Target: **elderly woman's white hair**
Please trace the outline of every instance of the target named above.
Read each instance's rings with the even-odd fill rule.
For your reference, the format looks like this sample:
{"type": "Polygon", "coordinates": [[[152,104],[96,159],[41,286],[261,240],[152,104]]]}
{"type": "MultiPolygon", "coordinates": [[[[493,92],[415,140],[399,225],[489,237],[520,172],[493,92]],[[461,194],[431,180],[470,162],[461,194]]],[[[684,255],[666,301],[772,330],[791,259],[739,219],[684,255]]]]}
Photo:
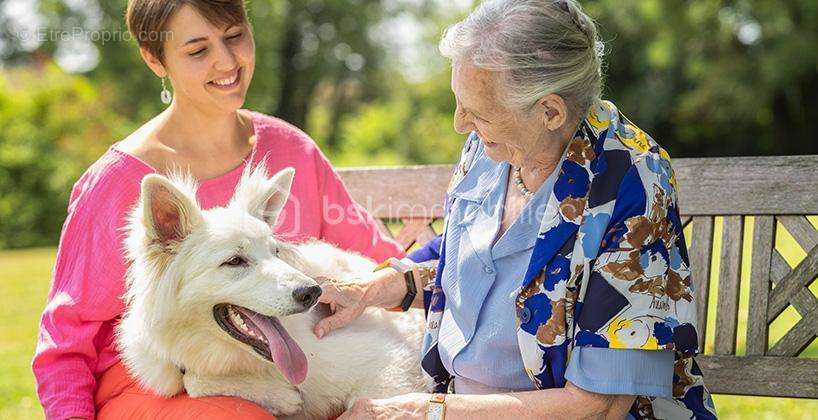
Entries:
{"type": "Polygon", "coordinates": [[[464,60],[481,69],[502,72],[509,105],[519,110],[530,109],[541,98],[552,93],[561,96],[572,110],[582,116],[588,111],[592,103],[602,95],[602,59],[605,45],[600,41],[594,21],[584,13],[580,5],[574,0],[491,0],[483,3],[466,18],[447,29],[439,45],[440,53],[453,61],[464,60]]]}

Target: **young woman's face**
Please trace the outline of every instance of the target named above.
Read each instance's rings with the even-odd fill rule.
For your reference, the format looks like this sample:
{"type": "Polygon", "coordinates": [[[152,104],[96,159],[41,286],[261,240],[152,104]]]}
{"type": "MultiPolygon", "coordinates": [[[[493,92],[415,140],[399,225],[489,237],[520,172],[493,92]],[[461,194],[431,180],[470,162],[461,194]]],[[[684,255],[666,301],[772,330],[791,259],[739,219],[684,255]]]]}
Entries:
{"type": "Polygon", "coordinates": [[[231,112],[242,107],[253,75],[255,62],[255,48],[254,41],[249,25],[242,24],[225,27],[216,27],[205,19],[191,6],[184,6],[171,17],[168,23],[168,30],[171,36],[166,40],[165,48],[164,65],[172,84],[176,101],[206,109],[219,110],[231,112]]]}

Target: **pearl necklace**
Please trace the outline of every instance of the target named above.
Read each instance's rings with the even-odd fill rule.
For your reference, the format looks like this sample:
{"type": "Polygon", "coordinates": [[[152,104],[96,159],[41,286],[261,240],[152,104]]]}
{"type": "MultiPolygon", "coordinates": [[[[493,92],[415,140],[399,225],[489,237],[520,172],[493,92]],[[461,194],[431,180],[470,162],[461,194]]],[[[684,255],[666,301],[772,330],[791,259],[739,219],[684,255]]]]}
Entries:
{"type": "Polygon", "coordinates": [[[514,181],[520,193],[527,199],[531,199],[533,197],[534,193],[529,190],[525,185],[521,175],[521,168],[517,167],[513,167],[513,173],[514,181]]]}

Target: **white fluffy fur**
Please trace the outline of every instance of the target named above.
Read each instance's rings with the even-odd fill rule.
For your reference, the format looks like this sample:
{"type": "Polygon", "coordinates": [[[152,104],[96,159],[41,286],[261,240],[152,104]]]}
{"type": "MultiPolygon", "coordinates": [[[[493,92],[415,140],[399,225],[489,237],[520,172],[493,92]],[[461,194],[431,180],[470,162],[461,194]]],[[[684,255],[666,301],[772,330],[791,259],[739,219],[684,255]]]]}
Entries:
{"type": "Polygon", "coordinates": [[[313,278],[322,276],[344,280],[373,269],[374,264],[365,258],[318,241],[295,245],[281,242],[269,233],[288,196],[294,172],[289,168],[269,178],[263,166],[245,172],[228,207],[201,210],[195,200],[196,186],[188,175],[168,178],[151,174],[143,180],[141,198],[130,219],[126,246],[131,265],[128,273],[127,310],[116,332],[123,360],[142,385],[165,397],[186,390],[191,396],[230,395],[254,401],[277,415],[324,419],[338,414],[360,397],[378,398],[426,390],[430,384],[420,371],[420,345],[422,337],[422,316],[415,311],[403,314],[369,309],[353,324],[317,340],[311,330],[319,318],[316,308],[303,313],[291,296],[294,288],[316,284],[313,278]],[[221,302],[239,305],[266,315],[278,317],[309,359],[307,379],[297,387],[287,383],[274,364],[257,355],[250,347],[232,338],[216,324],[212,308],[221,302]],[[179,215],[175,234],[161,234],[162,214],[179,215]],[[243,269],[219,267],[238,252],[251,262],[243,269]]]}

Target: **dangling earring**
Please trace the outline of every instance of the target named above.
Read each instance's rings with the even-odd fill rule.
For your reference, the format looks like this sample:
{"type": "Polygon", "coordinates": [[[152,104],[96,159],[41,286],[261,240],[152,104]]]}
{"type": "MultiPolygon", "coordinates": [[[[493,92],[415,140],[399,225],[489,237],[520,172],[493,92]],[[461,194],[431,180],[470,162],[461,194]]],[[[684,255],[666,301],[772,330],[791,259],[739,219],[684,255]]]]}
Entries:
{"type": "Polygon", "coordinates": [[[167,89],[166,85],[165,78],[161,78],[162,86],[162,90],[160,95],[162,103],[167,105],[170,104],[172,100],[172,96],[171,92],[167,89]]]}

